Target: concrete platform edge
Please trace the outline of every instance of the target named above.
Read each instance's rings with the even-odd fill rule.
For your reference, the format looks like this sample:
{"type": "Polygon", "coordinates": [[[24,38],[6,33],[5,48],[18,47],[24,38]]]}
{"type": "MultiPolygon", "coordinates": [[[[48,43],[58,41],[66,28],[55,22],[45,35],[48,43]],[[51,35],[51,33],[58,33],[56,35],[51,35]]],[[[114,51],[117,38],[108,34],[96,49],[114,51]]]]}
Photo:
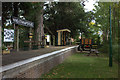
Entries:
{"type": "Polygon", "coordinates": [[[56,51],[49,53],[39,56],[28,59],[21,61],[11,64],[0,67],[0,73],[2,73],[2,78],[22,78],[20,77],[25,78],[37,78],[41,76],[41,74],[43,74],[47,72],[55,66],[59,64],[64,61],[64,59],[71,55],[72,53],[76,52],[76,47],[78,46],[73,46],[71,47],[70,47],[56,51]]]}

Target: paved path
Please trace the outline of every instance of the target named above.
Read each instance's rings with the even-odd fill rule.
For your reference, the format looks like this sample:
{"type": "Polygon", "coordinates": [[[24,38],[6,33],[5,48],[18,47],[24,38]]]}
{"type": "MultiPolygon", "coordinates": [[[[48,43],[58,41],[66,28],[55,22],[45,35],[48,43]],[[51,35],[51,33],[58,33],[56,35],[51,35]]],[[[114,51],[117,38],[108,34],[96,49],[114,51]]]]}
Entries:
{"type": "Polygon", "coordinates": [[[55,47],[52,46],[48,48],[41,48],[37,50],[21,51],[19,52],[13,52],[9,54],[2,55],[2,66],[10,64],[16,62],[30,58],[42,55],[43,54],[51,52],[65,48],[70,47],[68,46],[56,46],[58,47],[54,46],[55,47]]]}

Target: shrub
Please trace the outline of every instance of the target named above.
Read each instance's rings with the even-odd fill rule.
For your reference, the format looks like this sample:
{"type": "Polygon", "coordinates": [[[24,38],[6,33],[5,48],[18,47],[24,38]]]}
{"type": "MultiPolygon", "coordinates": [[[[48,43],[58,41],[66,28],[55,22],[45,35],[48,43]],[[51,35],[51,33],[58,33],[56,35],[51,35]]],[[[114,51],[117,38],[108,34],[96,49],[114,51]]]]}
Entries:
{"type": "MultiPolygon", "coordinates": [[[[119,62],[120,62],[120,58],[118,54],[118,44],[113,44],[112,47],[112,51],[113,59],[119,62]]],[[[108,55],[109,55],[109,44],[106,43],[100,47],[99,50],[99,51],[108,55]]]]}
{"type": "Polygon", "coordinates": [[[109,52],[109,45],[107,44],[103,44],[105,45],[101,45],[99,49],[100,52],[108,54],[109,52]]]}
{"type": "Polygon", "coordinates": [[[118,61],[120,61],[118,53],[118,44],[116,44],[112,46],[112,50],[113,58],[118,61]]]}

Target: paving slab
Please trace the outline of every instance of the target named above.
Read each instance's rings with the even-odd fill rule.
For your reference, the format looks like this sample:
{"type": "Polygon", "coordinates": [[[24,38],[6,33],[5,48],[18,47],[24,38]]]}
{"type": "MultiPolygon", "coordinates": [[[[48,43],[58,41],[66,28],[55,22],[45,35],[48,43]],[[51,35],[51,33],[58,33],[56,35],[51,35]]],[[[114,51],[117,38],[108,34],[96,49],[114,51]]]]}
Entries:
{"type": "Polygon", "coordinates": [[[34,57],[39,56],[43,54],[44,54],[55,51],[69,47],[71,46],[50,46],[52,47],[45,48],[41,48],[36,50],[22,51],[16,52],[12,52],[9,54],[2,55],[2,66],[3,66],[13,63],[23,60],[28,59],[34,57]]]}

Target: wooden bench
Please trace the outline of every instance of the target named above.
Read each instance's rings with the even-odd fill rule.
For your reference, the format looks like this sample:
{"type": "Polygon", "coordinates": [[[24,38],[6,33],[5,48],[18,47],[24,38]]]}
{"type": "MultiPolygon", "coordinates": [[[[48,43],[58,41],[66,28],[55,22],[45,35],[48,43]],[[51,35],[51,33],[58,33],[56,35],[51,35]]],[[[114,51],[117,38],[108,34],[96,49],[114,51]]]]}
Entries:
{"type": "MultiPolygon", "coordinates": [[[[38,46],[41,46],[41,41],[24,41],[24,43],[31,43],[31,45],[30,45],[32,49],[38,48],[38,46]]],[[[24,47],[26,47],[25,45],[24,47]]]]}
{"type": "Polygon", "coordinates": [[[24,41],[24,43],[35,43],[32,45],[36,45],[37,42],[38,46],[41,46],[41,42],[43,41],[24,41]],[[39,43],[39,44],[38,45],[38,43],[39,43]]]}
{"type": "Polygon", "coordinates": [[[97,49],[90,49],[92,50],[88,53],[88,57],[90,54],[96,54],[97,57],[99,53],[97,49]]]}

